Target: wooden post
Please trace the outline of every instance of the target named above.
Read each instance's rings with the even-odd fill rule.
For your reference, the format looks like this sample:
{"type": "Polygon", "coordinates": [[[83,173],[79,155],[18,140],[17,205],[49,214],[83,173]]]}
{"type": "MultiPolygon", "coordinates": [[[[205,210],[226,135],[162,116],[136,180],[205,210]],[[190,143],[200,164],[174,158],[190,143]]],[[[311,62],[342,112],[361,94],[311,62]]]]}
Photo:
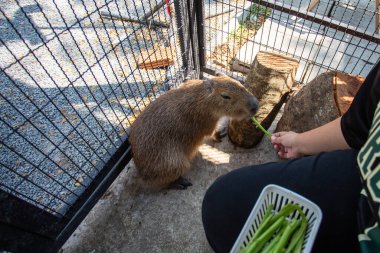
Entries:
{"type": "Polygon", "coordinates": [[[289,99],[285,106],[283,114],[277,125],[276,131],[293,131],[301,133],[315,128],[325,124],[343,115],[348,109],[353,99],[364,79],[362,76],[355,76],[336,71],[329,71],[318,76],[302,88],[299,92],[289,99]]]}
{"type": "MultiPolygon", "coordinates": [[[[298,62],[294,59],[277,53],[260,51],[258,52],[249,72],[245,84],[246,88],[254,94],[258,98],[260,105],[256,118],[260,121],[264,128],[269,128],[292,88],[294,81],[298,62]]],[[[259,143],[263,136],[262,132],[254,126],[250,120],[238,121],[231,119],[228,130],[228,135],[230,139],[235,145],[246,148],[250,148],[259,143]]]]}

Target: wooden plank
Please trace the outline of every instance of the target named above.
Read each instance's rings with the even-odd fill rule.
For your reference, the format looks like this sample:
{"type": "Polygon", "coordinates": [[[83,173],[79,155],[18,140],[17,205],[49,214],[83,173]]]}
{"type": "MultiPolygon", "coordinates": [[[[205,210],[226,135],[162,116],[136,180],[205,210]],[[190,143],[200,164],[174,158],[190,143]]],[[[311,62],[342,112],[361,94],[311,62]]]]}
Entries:
{"type": "Polygon", "coordinates": [[[154,47],[150,49],[142,51],[141,55],[137,60],[137,67],[140,68],[149,69],[166,67],[173,64],[174,60],[172,54],[172,50],[174,50],[174,48],[164,47],[154,47]]]}
{"type": "Polygon", "coordinates": [[[307,13],[308,12],[312,9],[313,9],[315,5],[319,2],[319,0],[315,0],[312,2],[311,3],[307,9],[307,13]]]}

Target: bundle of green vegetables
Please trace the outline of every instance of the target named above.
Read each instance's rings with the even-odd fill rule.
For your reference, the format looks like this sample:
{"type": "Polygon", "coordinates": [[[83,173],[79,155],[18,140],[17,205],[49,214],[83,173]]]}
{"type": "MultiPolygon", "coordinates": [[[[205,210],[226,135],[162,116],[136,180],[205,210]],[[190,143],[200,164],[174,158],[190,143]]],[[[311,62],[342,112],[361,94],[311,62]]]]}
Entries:
{"type": "Polygon", "coordinates": [[[269,205],[256,231],[248,243],[247,246],[240,249],[239,253],[259,253],[257,252],[266,253],[291,253],[295,252],[297,253],[301,252],[306,230],[308,225],[306,217],[299,205],[289,203],[282,208],[276,215],[273,211],[273,204],[269,205]],[[295,211],[300,212],[301,219],[292,218],[294,219],[287,218],[295,211]]]}

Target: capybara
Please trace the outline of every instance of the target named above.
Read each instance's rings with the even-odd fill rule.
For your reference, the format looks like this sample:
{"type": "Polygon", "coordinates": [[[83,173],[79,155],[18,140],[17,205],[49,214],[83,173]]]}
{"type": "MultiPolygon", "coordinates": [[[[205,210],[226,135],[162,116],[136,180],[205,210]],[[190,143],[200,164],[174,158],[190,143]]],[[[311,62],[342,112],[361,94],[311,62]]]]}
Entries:
{"type": "Polygon", "coordinates": [[[239,82],[226,76],[220,76],[205,80],[189,80],[180,87],[168,91],[153,101],[144,109],[131,126],[129,140],[131,144],[133,157],[139,176],[142,180],[155,188],[170,188],[185,189],[192,184],[181,176],[191,168],[191,162],[195,155],[205,136],[212,135],[219,119],[224,116],[242,120],[255,114],[258,109],[258,99],[239,82]]]}

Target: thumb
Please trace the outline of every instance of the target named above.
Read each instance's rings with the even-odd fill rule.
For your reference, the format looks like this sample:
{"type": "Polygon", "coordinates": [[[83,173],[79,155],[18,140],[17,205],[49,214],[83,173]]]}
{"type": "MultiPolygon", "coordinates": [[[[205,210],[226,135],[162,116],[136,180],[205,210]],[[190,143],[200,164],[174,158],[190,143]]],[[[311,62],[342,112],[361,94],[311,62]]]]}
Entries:
{"type": "Polygon", "coordinates": [[[284,132],[276,132],[278,133],[273,133],[271,139],[272,144],[281,144],[282,140],[282,134],[283,136],[284,132]]]}

